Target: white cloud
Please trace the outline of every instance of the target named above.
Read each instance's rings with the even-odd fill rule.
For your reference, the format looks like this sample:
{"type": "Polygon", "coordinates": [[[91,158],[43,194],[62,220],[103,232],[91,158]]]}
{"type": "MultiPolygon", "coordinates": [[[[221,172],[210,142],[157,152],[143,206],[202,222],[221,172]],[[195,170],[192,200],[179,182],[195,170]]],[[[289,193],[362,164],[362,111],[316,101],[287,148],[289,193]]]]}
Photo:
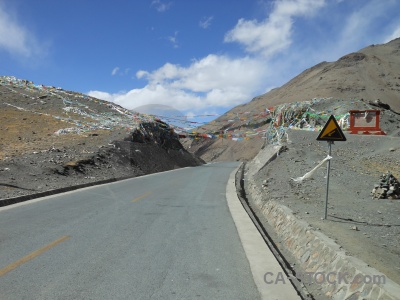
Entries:
{"type": "Polygon", "coordinates": [[[90,95],[90,96],[98,99],[107,100],[105,101],[113,102],[113,95],[106,92],[98,91],[91,91],[87,94],[90,95]]]}
{"type": "Polygon", "coordinates": [[[265,67],[258,61],[247,57],[240,59],[231,59],[225,56],[210,55],[200,60],[195,60],[187,67],[183,67],[168,63],[153,72],[143,71],[137,71],[137,78],[147,79],[148,83],[145,87],[138,89],[133,89],[126,93],[117,93],[113,94],[97,91],[90,91],[88,95],[98,98],[114,102],[130,109],[143,105],[150,104],[159,104],[170,105],[179,110],[197,110],[212,106],[215,107],[230,107],[244,102],[254,96],[253,93],[261,84],[266,72],[265,67]]]}
{"type": "Polygon", "coordinates": [[[151,4],[151,5],[155,7],[155,9],[159,12],[164,12],[168,10],[171,7],[172,3],[173,2],[168,2],[168,3],[160,1],[161,0],[153,0],[151,4]]]}
{"type": "MultiPolygon", "coordinates": [[[[312,50],[320,60],[327,60],[332,61],[337,59],[346,54],[357,51],[372,44],[376,44],[386,42],[396,35],[396,30],[392,28],[399,28],[400,26],[396,19],[389,21],[391,12],[396,10],[398,6],[395,1],[389,0],[385,1],[377,0],[370,0],[357,2],[358,5],[352,8],[351,11],[348,7],[346,13],[340,16],[341,23],[337,24],[333,35],[325,41],[316,41],[312,50]],[[388,32],[393,32],[389,36],[388,32]]],[[[331,9],[336,16],[336,20],[341,12],[336,10],[334,5],[331,9]]],[[[347,3],[355,4],[352,1],[347,3]]]]}
{"type": "Polygon", "coordinates": [[[194,112],[190,111],[191,112],[187,112],[186,115],[187,119],[194,119],[196,115],[194,112]]]}
{"type": "Polygon", "coordinates": [[[0,49],[5,50],[11,54],[16,55],[20,57],[27,58],[31,58],[43,55],[46,51],[46,47],[42,45],[45,43],[39,43],[33,32],[31,32],[26,28],[21,25],[18,21],[16,17],[12,16],[3,5],[0,1],[0,49]]]}
{"type": "MultiPolygon", "coordinates": [[[[144,87],[114,94],[97,91],[88,92],[92,96],[117,103],[129,109],[148,104],[158,104],[169,105],[184,112],[188,115],[201,114],[208,109],[221,113],[226,109],[247,102],[254,97],[268,91],[273,87],[279,87],[306,69],[322,61],[331,61],[369,45],[381,41],[383,37],[389,40],[399,36],[400,27],[396,20],[392,20],[389,24],[384,22],[389,12],[394,10],[393,6],[384,5],[381,0],[360,1],[356,3],[345,1],[331,1],[315,0],[278,0],[273,2],[271,13],[262,21],[240,19],[234,28],[225,35],[225,42],[237,42],[244,45],[247,52],[264,55],[246,56],[235,58],[224,55],[209,54],[208,56],[194,60],[186,66],[171,63],[167,63],[155,70],[140,70],[136,72],[136,78],[147,81],[144,87]],[[272,61],[269,57],[278,53],[272,61]],[[287,47],[289,51],[280,52],[287,47]]],[[[176,42],[177,32],[174,37],[176,42]]]]}
{"type": "Polygon", "coordinates": [[[400,26],[396,28],[393,32],[393,33],[388,36],[384,38],[384,43],[386,43],[392,40],[400,37],[400,26]]]}
{"type": "Polygon", "coordinates": [[[201,21],[200,19],[199,25],[201,28],[206,29],[210,27],[213,19],[213,16],[209,16],[211,17],[204,17],[201,21]]]}
{"type": "Polygon", "coordinates": [[[115,67],[111,72],[111,76],[119,75],[120,76],[124,76],[128,75],[131,70],[130,68],[121,69],[120,67],[115,67]]]}
{"type": "Polygon", "coordinates": [[[314,13],[325,4],[325,0],[284,0],[282,1],[275,1],[273,10],[267,19],[260,22],[256,20],[250,20],[240,19],[235,27],[225,35],[225,42],[237,42],[244,45],[247,52],[261,54],[268,57],[288,47],[291,43],[291,37],[294,17],[307,16],[314,13]]]}
{"type": "Polygon", "coordinates": [[[203,110],[201,111],[190,111],[185,114],[186,120],[189,122],[186,122],[186,129],[189,130],[203,125],[211,121],[221,115],[222,114],[215,111],[203,110]]]}
{"type": "Polygon", "coordinates": [[[344,27],[341,38],[344,42],[355,42],[361,40],[365,40],[371,33],[370,28],[377,22],[376,19],[382,16],[382,14],[386,11],[388,7],[385,2],[381,1],[372,1],[364,3],[366,4],[364,5],[356,11],[350,14],[344,21],[345,26],[344,27]]]}
{"type": "Polygon", "coordinates": [[[167,37],[167,40],[171,43],[174,48],[178,48],[179,46],[177,36],[178,36],[178,32],[176,31],[175,31],[173,36],[171,36],[167,37]]]}
{"type": "Polygon", "coordinates": [[[118,73],[119,69],[119,67],[116,67],[112,70],[111,75],[114,76],[118,73]]]}

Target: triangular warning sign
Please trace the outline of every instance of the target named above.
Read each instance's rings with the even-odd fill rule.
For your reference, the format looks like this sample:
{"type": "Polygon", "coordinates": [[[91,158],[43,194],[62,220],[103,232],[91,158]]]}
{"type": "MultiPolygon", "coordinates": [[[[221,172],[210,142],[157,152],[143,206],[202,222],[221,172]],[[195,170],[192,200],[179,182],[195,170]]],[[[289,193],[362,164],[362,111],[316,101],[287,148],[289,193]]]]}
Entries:
{"type": "Polygon", "coordinates": [[[346,138],[343,133],[341,129],[333,115],[332,114],[322,130],[317,138],[318,141],[346,141],[346,138]]]}

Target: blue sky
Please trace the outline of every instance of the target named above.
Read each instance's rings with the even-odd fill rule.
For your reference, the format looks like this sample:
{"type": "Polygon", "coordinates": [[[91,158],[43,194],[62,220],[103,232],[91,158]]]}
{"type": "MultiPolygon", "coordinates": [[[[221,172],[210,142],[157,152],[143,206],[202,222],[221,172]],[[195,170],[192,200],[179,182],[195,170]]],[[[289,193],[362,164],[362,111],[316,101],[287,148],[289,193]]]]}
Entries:
{"type": "Polygon", "coordinates": [[[11,75],[40,84],[51,85],[88,94],[106,100],[115,102],[129,109],[148,104],[170,105],[188,115],[223,113],[235,106],[249,101],[253,98],[285,83],[304,70],[322,61],[334,61],[348,53],[356,51],[369,45],[385,43],[400,36],[400,0],[283,0],[279,1],[241,0],[78,0],[0,0],[0,75],[11,75]]]}

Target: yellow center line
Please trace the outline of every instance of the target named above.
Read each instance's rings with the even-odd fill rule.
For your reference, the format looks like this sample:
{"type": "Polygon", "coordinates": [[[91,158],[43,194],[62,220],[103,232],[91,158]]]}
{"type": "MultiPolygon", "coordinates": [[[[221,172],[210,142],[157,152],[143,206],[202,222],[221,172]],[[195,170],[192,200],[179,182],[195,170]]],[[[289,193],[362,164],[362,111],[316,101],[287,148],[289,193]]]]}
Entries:
{"type": "Polygon", "coordinates": [[[131,202],[136,202],[150,195],[151,193],[152,195],[152,192],[148,192],[132,200],[131,202]]]}
{"type": "Polygon", "coordinates": [[[1,269],[0,270],[0,277],[13,270],[23,264],[31,260],[36,257],[55,246],[64,241],[70,238],[70,236],[64,236],[59,239],[58,239],[47,245],[31,253],[9,265],[1,269]]]}

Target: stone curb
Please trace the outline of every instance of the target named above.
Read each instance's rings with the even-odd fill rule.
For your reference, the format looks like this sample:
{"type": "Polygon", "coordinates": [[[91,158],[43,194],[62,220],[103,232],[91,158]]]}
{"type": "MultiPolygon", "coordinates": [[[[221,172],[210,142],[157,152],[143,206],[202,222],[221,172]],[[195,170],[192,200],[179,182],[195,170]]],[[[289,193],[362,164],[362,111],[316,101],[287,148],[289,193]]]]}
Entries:
{"type": "Polygon", "coordinates": [[[126,177],[116,178],[112,178],[104,180],[98,181],[82,184],[56,189],[46,191],[27,195],[4,199],[0,199],[0,207],[2,207],[38,198],[57,194],[75,190],[87,187],[98,185],[129,179],[134,178],[140,176],[128,176],[126,177]]]}
{"type": "Polygon", "coordinates": [[[364,262],[357,258],[346,255],[344,250],[336,242],[320,232],[312,228],[307,222],[297,219],[291,209],[272,200],[268,201],[263,200],[261,187],[257,187],[253,179],[258,171],[265,167],[279,155],[282,147],[268,146],[261,150],[254,160],[247,165],[247,188],[246,193],[250,194],[251,198],[260,210],[281,240],[284,245],[305,272],[315,272],[313,279],[318,281],[325,294],[333,299],[345,299],[349,300],[364,299],[395,300],[400,298],[400,286],[375,269],[370,267],[364,262]],[[329,278],[324,277],[329,273],[329,278]]]}

